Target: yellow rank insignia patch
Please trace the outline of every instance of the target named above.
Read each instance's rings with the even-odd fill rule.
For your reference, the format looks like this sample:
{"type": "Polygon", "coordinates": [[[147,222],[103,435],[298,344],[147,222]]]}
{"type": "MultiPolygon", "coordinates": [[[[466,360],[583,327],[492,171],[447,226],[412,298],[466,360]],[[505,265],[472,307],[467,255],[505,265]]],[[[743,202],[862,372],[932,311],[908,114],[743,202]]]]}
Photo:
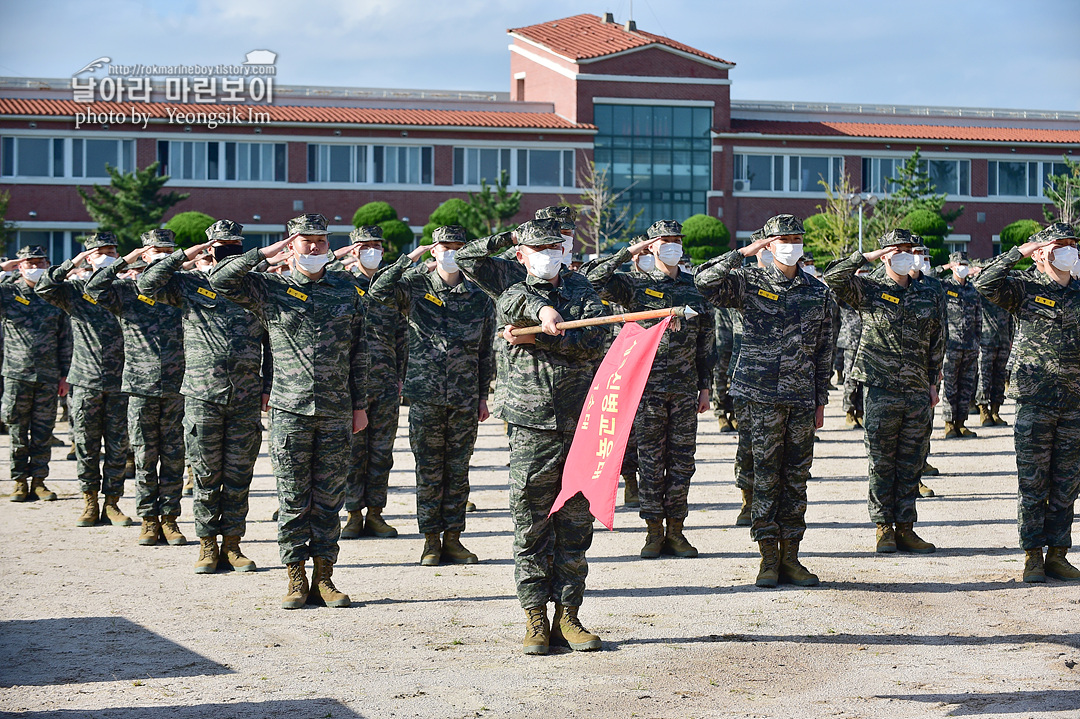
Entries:
{"type": "Polygon", "coordinates": [[[645,288],[645,294],[654,297],[659,298],[663,298],[664,294],[658,291],[651,288],[645,288]]]}
{"type": "Polygon", "coordinates": [[[361,297],[365,296],[365,291],[358,287],[355,288],[357,292],[361,297]]]}
{"type": "Polygon", "coordinates": [[[758,295],[769,299],[774,301],[778,300],[778,295],[774,293],[767,291],[763,289],[759,289],[757,293],[758,295]]]}
{"type": "Polygon", "coordinates": [[[302,301],[306,301],[309,297],[307,295],[291,287],[287,289],[287,294],[297,298],[302,301]]]}
{"type": "Polygon", "coordinates": [[[886,300],[894,304],[899,304],[899,298],[886,293],[882,293],[881,297],[886,300]]]}
{"type": "Polygon", "coordinates": [[[19,296],[15,296],[16,301],[24,305],[28,305],[30,304],[29,300],[23,297],[19,296]]]}
{"type": "Polygon", "coordinates": [[[957,293],[953,291],[947,291],[947,295],[951,297],[959,297],[958,293],[957,293]]]}
{"type": "Polygon", "coordinates": [[[1039,296],[1035,297],[1035,302],[1052,308],[1056,306],[1056,301],[1046,298],[1039,296]]]}
{"type": "Polygon", "coordinates": [[[138,298],[139,300],[151,306],[155,306],[156,302],[155,300],[149,297],[139,293],[138,298]]]}
{"type": "Polygon", "coordinates": [[[216,299],[216,293],[210,290],[200,287],[197,289],[197,293],[201,295],[205,296],[211,299],[216,299]]]}
{"type": "Polygon", "coordinates": [[[444,302],[434,295],[430,293],[426,293],[424,297],[427,300],[440,307],[444,305],[444,302]]]}
{"type": "Polygon", "coordinates": [[[601,300],[603,305],[607,306],[611,304],[609,302],[605,300],[601,300]]]}
{"type": "Polygon", "coordinates": [[[97,301],[90,297],[88,294],[84,293],[82,296],[83,299],[92,304],[96,305],[97,301]]]}

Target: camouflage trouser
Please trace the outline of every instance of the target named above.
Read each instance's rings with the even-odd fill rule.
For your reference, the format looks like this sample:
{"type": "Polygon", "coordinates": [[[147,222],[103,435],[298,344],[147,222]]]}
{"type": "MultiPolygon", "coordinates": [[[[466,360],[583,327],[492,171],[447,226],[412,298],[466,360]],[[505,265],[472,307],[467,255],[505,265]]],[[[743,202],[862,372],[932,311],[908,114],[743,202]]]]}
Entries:
{"type": "Polygon", "coordinates": [[[339,515],[344,503],[346,479],[350,461],[352,416],[305,416],[271,408],[268,444],[277,486],[279,504],[278,537],[280,558],[283,564],[302,562],[313,556],[336,562],[341,525],[339,515]]]}
{"type": "Polygon", "coordinates": [[[1008,377],[1006,369],[1011,351],[1010,344],[996,347],[980,347],[979,356],[979,381],[976,396],[976,404],[984,406],[1000,406],[1005,400],[1005,384],[1008,377]]]}
{"type": "Polygon", "coordinates": [[[415,459],[417,488],[416,497],[419,531],[423,534],[447,531],[462,531],[465,527],[465,506],[469,496],[469,465],[478,432],[478,403],[464,408],[418,402],[411,402],[409,410],[409,429],[410,445],[415,459]]]}
{"type": "Polygon", "coordinates": [[[347,481],[345,509],[352,513],[366,507],[384,508],[387,503],[387,493],[389,476],[393,466],[393,449],[399,420],[400,400],[396,386],[383,394],[372,398],[367,409],[368,425],[366,429],[352,436],[352,462],[347,481]]]}
{"type": "Polygon", "coordinates": [[[632,428],[628,439],[620,471],[620,476],[636,476],[639,469],[636,434],[632,428]]]}
{"type": "Polygon", "coordinates": [[[75,443],[78,478],[82,492],[101,492],[107,496],[123,496],[128,447],[128,429],[127,420],[128,394],[120,392],[106,392],[72,385],[70,394],[73,438],[75,443]],[[102,443],[104,443],[104,464],[99,467],[102,443]]]}
{"type": "Polygon", "coordinates": [[[5,377],[3,381],[4,390],[0,404],[0,418],[8,426],[11,458],[11,478],[15,480],[48,477],[51,452],[50,442],[55,424],[57,405],[57,385],[37,382],[28,382],[5,377]]]}
{"type": "Polygon", "coordinates": [[[568,606],[581,606],[588,569],[585,553],[592,542],[593,523],[587,499],[579,492],[551,516],[547,516],[561,488],[561,474],[575,431],[542,430],[511,424],[509,433],[510,451],[510,509],[514,524],[514,553],[517,594],[523,608],[542,606],[552,601],[568,606]]]}
{"type": "Polygon", "coordinates": [[[192,397],[185,398],[184,421],[187,460],[195,479],[193,510],[196,532],[198,537],[231,536],[245,536],[249,491],[261,442],[259,395],[253,395],[241,406],[219,404],[192,397]]]}
{"type": "Polygon", "coordinates": [[[683,393],[660,393],[647,391],[642,397],[634,422],[640,467],[639,488],[640,507],[639,516],[644,519],[685,519],[688,513],[687,500],[690,482],[695,470],[694,456],[696,449],[697,419],[697,396],[683,393]]]}
{"type": "Polygon", "coordinates": [[[1074,519],[1074,505],[1080,493],[1080,407],[1048,407],[1018,401],[1014,432],[1015,455],[1018,472],[1018,527],[1021,547],[1026,550],[1044,547],[1072,547],[1071,529],[1074,519]]]}
{"type": "Polygon", "coordinates": [[[130,393],[128,403],[129,438],[134,455],[136,488],[136,509],[138,516],[181,515],[180,502],[184,477],[184,446],[183,423],[184,399],[180,394],[152,397],[130,393]]]}
{"type": "Polygon", "coordinates": [[[732,355],[732,350],[730,346],[725,348],[717,347],[717,361],[714,368],[712,386],[712,397],[714,413],[717,417],[723,417],[725,413],[732,411],[732,399],[728,392],[730,380],[728,372],[732,355]]]}
{"type": "Polygon", "coordinates": [[[968,416],[970,405],[975,396],[976,374],[978,367],[978,350],[952,350],[946,350],[943,370],[944,380],[944,395],[943,418],[945,422],[962,421],[968,416]]]}
{"type": "Polygon", "coordinates": [[[833,366],[833,371],[837,373],[845,373],[846,363],[845,356],[848,354],[855,354],[846,351],[845,348],[834,347],[833,366]]]}
{"type": "Polygon", "coordinates": [[[929,393],[914,393],[896,394],[879,387],[864,385],[865,414],[864,419],[865,434],[864,441],[869,459],[869,483],[868,506],[871,521],[884,524],[917,522],[916,502],[919,484],[928,451],[934,409],[930,403],[929,393]]]}
{"type": "Polygon", "coordinates": [[[844,375],[844,389],[842,407],[845,413],[853,411],[858,415],[862,415],[863,411],[863,387],[862,383],[852,378],[851,373],[854,367],[855,350],[845,352],[844,375]]]}
{"type": "Polygon", "coordinates": [[[751,514],[751,538],[755,541],[783,539],[801,540],[805,531],[805,514],[807,503],[807,484],[813,459],[815,410],[788,407],[751,401],[746,403],[743,414],[749,421],[753,442],[754,481],[751,514]]]}
{"type": "Polygon", "coordinates": [[[754,465],[753,444],[750,419],[746,409],[747,401],[741,397],[734,397],[733,402],[733,409],[738,425],[738,441],[734,465],[734,469],[736,485],[740,490],[752,490],[754,486],[754,465]]]}

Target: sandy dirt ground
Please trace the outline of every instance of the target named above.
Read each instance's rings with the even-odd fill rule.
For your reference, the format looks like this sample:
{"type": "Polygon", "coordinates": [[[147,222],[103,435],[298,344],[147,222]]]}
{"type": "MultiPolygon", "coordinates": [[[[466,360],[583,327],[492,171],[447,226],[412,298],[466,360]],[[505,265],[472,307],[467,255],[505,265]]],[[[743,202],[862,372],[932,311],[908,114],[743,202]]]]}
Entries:
{"type": "MultiPolygon", "coordinates": [[[[877,555],[866,508],[866,464],[861,431],[845,430],[837,403],[830,405],[814,463],[803,560],[823,581],[817,588],[756,589],[757,552],[746,529],[733,527],[739,500],[731,475],[736,436],[719,433],[712,413],[702,416],[687,535],[701,550],[700,559],[638,559],[645,532],[635,512],[619,507],[614,533],[596,525],[582,619],[605,639],[603,652],[527,657],[520,652],[524,618],[514,593],[505,442],[500,421],[482,424],[471,477],[478,512],[469,515],[465,543],[482,558],[479,566],[421,568],[406,415],[402,414],[386,518],[401,530],[400,538],[344,541],[334,579],[355,602],[351,609],[308,608],[287,613],[278,607],[287,582],[276,545],[274,484],[264,444],[253,487],[245,552],[259,564],[258,573],[194,575],[197,547],[137,546],[138,528],[74,527],[82,503],[65,448],[56,448],[50,485],[61,497],[56,503],[0,504],[0,710],[17,716],[89,718],[286,717],[296,718],[457,717],[1080,717],[1080,584],[1023,585],[1015,522],[1016,482],[1011,428],[978,428],[979,439],[934,441],[931,458],[944,474],[927,480],[940,496],[919,502],[920,533],[940,548],[931,556],[877,555]]],[[[184,499],[181,527],[192,540],[191,499],[184,499]]],[[[120,506],[134,515],[132,482],[120,506]]],[[[0,450],[6,468],[7,437],[0,450]]]]}

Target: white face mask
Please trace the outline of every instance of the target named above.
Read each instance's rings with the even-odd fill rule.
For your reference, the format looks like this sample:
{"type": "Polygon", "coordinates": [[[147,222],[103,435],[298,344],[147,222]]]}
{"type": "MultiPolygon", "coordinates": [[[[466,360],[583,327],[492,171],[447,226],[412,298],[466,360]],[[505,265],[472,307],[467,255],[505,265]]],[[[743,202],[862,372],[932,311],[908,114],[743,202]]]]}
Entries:
{"type": "Polygon", "coordinates": [[[1054,249],[1052,256],[1051,264],[1058,270],[1067,271],[1071,271],[1076,263],[1078,258],[1078,251],[1076,247],[1070,246],[1062,246],[1054,249]]]}
{"type": "Polygon", "coordinates": [[[889,261],[889,265],[893,272],[899,275],[906,275],[912,270],[914,261],[914,254],[906,252],[901,252],[892,256],[889,261]]]}
{"type": "Polygon", "coordinates": [[[1072,266],[1071,273],[1072,277],[1080,279],[1080,259],[1078,259],[1076,263],[1072,266]]]}
{"type": "Polygon", "coordinates": [[[658,250],[655,251],[655,255],[658,261],[669,266],[677,266],[682,257],[683,253],[683,248],[681,243],[675,243],[665,242],[660,245],[658,250]]]}
{"type": "Polygon", "coordinates": [[[383,250],[375,248],[361,249],[358,255],[359,261],[364,268],[371,269],[377,269],[381,263],[383,255],[383,250]]]}
{"type": "Polygon", "coordinates": [[[567,266],[569,266],[572,260],[572,254],[574,238],[572,234],[568,235],[563,234],[564,239],[562,247],[563,251],[562,263],[567,266]]]}
{"type": "Polygon", "coordinates": [[[815,266],[811,265],[807,265],[802,269],[808,274],[813,277],[818,277],[818,272],[815,266]]]}
{"type": "Polygon", "coordinates": [[[92,266],[96,269],[102,269],[107,267],[117,261],[117,257],[106,255],[100,255],[93,257],[89,260],[92,266]]]}
{"type": "Polygon", "coordinates": [[[647,273],[652,271],[655,267],[656,259],[654,255],[648,254],[638,255],[637,262],[637,266],[639,271],[647,273]]]}
{"type": "Polygon", "coordinates": [[[439,268],[448,273],[458,272],[459,268],[455,260],[456,250],[451,250],[447,249],[436,254],[436,260],[439,268]]]}
{"type": "Polygon", "coordinates": [[[970,270],[968,266],[964,265],[960,265],[954,269],[956,276],[961,279],[968,277],[970,270]]]}
{"type": "Polygon", "coordinates": [[[301,269],[309,273],[315,274],[324,268],[328,261],[328,256],[324,254],[307,255],[294,252],[293,257],[297,266],[301,269]]]}
{"type": "Polygon", "coordinates": [[[922,272],[928,268],[928,261],[924,255],[914,254],[913,257],[912,268],[911,273],[922,272]]]}
{"type": "Polygon", "coordinates": [[[773,253],[766,249],[760,252],[759,256],[759,260],[763,265],[768,266],[773,265],[773,253]]]}
{"type": "Polygon", "coordinates": [[[527,260],[529,269],[532,274],[540,279],[549,280],[553,278],[558,274],[561,267],[562,249],[550,249],[537,252],[533,252],[527,256],[527,260]]]}
{"type": "Polygon", "coordinates": [[[161,252],[151,252],[148,257],[147,264],[155,262],[161,259],[169,256],[169,253],[161,252]]]}
{"type": "Polygon", "coordinates": [[[208,264],[204,263],[205,264],[199,264],[195,266],[195,270],[205,273],[209,273],[213,266],[212,264],[208,264]]]}
{"type": "Polygon", "coordinates": [[[29,282],[36,283],[45,272],[45,268],[29,268],[27,269],[21,269],[22,276],[29,282]]]}
{"type": "Polygon", "coordinates": [[[785,243],[777,242],[773,244],[773,254],[777,262],[786,266],[794,266],[803,254],[803,243],[785,243]]]}

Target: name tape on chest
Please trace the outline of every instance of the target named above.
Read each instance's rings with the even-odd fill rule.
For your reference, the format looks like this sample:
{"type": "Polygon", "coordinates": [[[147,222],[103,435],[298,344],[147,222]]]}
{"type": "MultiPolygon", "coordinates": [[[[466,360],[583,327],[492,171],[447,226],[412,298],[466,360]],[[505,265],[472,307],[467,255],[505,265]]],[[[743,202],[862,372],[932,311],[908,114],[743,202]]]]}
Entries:
{"type": "Polygon", "coordinates": [[[151,306],[155,306],[156,302],[155,300],[143,294],[139,294],[137,297],[139,300],[151,306]]]}
{"type": "Polygon", "coordinates": [[[958,298],[959,294],[953,291],[947,291],[947,295],[954,298],[958,298]]]}
{"type": "Polygon", "coordinates": [[[759,289],[757,293],[758,295],[774,301],[777,301],[779,297],[777,294],[767,291],[763,289],[759,289]]]}
{"type": "Polygon", "coordinates": [[[16,295],[15,298],[16,301],[24,305],[29,305],[30,301],[27,299],[23,297],[16,295]]]}
{"type": "Polygon", "coordinates": [[[899,298],[894,296],[887,293],[882,293],[881,297],[886,300],[894,304],[899,304],[899,298]]]}
{"type": "Polygon", "coordinates": [[[84,293],[81,298],[88,302],[95,305],[98,304],[97,301],[90,297],[88,294],[84,293]]]}
{"type": "Polygon", "coordinates": [[[664,298],[664,293],[651,288],[645,288],[645,294],[653,297],[660,298],[664,298]]]}
{"type": "Polygon", "coordinates": [[[287,289],[287,294],[294,297],[306,302],[309,296],[291,287],[287,289]]]}
{"type": "Polygon", "coordinates": [[[217,296],[215,292],[201,287],[197,288],[197,293],[206,297],[210,299],[216,299],[217,296]]]}
{"type": "Polygon", "coordinates": [[[444,304],[444,302],[436,296],[430,293],[425,293],[424,298],[437,306],[442,307],[444,304]]]}
{"type": "Polygon", "coordinates": [[[1035,297],[1035,302],[1052,308],[1056,306],[1056,301],[1046,298],[1039,296],[1035,297]]]}

